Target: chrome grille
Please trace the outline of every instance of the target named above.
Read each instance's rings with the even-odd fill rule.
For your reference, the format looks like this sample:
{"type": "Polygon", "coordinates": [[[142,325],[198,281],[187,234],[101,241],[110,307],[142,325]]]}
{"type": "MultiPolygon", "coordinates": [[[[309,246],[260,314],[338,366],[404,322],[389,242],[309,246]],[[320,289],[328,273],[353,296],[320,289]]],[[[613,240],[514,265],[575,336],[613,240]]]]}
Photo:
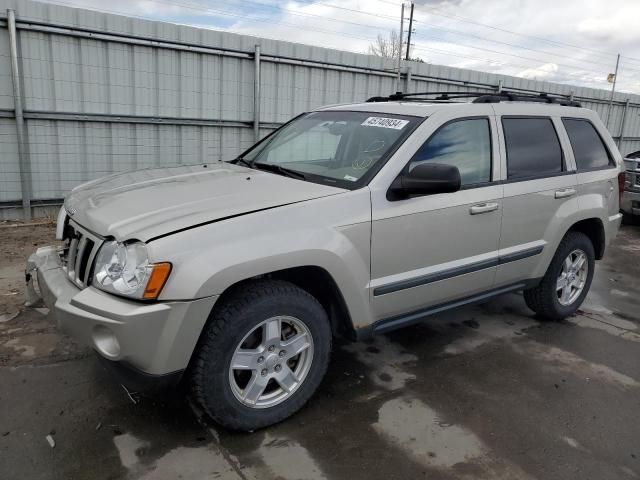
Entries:
{"type": "Polygon", "coordinates": [[[64,237],[68,244],[63,253],[63,268],[70,280],[80,288],[87,286],[90,280],[91,268],[96,255],[102,243],[102,239],[76,224],[75,222],[69,221],[65,229],[64,237]]]}
{"type": "Polygon", "coordinates": [[[636,192],[640,191],[640,161],[632,159],[625,159],[624,161],[626,170],[625,177],[626,182],[625,185],[625,190],[636,192]]]}

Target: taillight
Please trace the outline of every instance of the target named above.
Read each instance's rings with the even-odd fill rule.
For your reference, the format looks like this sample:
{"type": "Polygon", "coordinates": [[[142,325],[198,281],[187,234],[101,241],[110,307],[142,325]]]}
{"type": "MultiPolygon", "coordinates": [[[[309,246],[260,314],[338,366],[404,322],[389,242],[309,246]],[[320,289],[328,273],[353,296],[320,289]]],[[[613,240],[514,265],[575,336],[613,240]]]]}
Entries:
{"type": "Polygon", "coordinates": [[[625,172],[623,171],[618,174],[618,186],[619,190],[618,192],[619,200],[619,204],[621,204],[624,190],[625,182],[625,172]]]}

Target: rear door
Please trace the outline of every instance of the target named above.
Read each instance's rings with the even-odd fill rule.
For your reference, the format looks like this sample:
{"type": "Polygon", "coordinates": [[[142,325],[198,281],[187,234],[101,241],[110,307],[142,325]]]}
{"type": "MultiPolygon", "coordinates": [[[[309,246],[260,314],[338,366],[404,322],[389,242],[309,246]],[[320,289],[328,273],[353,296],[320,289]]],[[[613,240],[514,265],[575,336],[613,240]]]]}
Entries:
{"type": "Polygon", "coordinates": [[[428,120],[415,132],[410,141],[417,142],[408,156],[397,155],[371,185],[372,197],[371,293],[373,312],[377,319],[387,319],[430,306],[443,303],[490,289],[495,275],[501,214],[502,186],[493,180],[499,176],[499,157],[496,146],[497,140],[493,111],[489,105],[481,106],[475,105],[473,111],[475,115],[461,118],[458,109],[446,109],[428,120]],[[407,164],[413,165],[422,162],[446,163],[456,165],[461,172],[462,189],[456,192],[429,195],[398,200],[388,199],[387,194],[390,183],[407,164]]]}
{"type": "Polygon", "coordinates": [[[496,276],[496,286],[510,285],[543,275],[549,260],[554,254],[555,246],[563,232],[566,217],[577,210],[577,180],[574,166],[564,151],[568,146],[562,128],[560,117],[551,115],[521,116],[507,115],[514,110],[510,106],[496,105],[495,109],[499,116],[499,127],[504,170],[504,190],[502,226],[500,240],[500,258],[496,276]]]}

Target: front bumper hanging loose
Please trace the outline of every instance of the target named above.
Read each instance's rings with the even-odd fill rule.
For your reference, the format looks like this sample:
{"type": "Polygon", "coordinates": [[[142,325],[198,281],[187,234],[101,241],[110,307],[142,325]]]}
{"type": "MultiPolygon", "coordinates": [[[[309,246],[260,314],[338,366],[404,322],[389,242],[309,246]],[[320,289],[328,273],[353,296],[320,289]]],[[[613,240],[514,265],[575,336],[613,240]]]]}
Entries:
{"type": "Polygon", "coordinates": [[[144,390],[155,390],[154,384],[172,384],[187,367],[200,334],[218,296],[214,296],[186,301],[141,302],[119,297],[102,291],[92,286],[81,288],[71,282],[63,266],[60,249],[56,247],[42,247],[30,256],[25,269],[27,306],[34,306],[43,301],[53,314],[59,328],[77,341],[94,349],[104,362],[118,372],[126,385],[139,391],[139,382],[145,386],[144,390]]]}

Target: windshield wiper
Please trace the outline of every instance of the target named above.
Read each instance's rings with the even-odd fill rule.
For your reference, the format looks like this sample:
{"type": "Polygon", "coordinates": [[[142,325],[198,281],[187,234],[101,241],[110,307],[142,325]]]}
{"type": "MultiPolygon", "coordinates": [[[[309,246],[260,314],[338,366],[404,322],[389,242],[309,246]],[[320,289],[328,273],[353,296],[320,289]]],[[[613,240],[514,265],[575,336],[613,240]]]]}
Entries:
{"type": "Polygon", "coordinates": [[[251,162],[247,160],[242,157],[238,157],[234,160],[235,164],[239,165],[241,164],[246,166],[249,168],[253,168],[253,162],[251,162]]]}
{"type": "Polygon", "coordinates": [[[263,163],[259,162],[254,162],[253,166],[260,169],[283,175],[288,177],[302,180],[306,180],[306,175],[302,173],[279,165],[263,163]]]}

